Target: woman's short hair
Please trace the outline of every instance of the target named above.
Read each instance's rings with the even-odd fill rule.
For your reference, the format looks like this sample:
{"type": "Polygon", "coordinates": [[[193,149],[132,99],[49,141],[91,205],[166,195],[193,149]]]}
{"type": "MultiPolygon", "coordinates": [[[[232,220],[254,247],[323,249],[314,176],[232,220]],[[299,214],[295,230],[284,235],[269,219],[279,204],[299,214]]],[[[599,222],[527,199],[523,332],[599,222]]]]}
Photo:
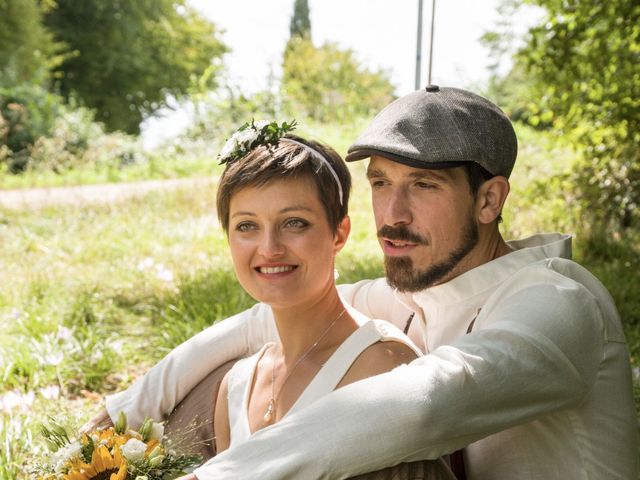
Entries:
{"type": "Polygon", "coordinates": [[[329,224],[333,232],[336,232],[340,223],[348,213],[348,202],[351,185],[350,173],[342,157],[330,147],[315,141],[288,134],[280,139],[276,146],[258,146],[242,157],[228,162],[220,180],[217,193],[217,215],[224,230],[228,235],[229,227],[230,201],[233,195],[243,188],[263,186],[273,181],[289,178],[305,178],[310,180],[316,185],[317,193],[326,213],[329,224]],[[315,157],[320,154],[335,172],[337,179],[322,159],[315,157]]]}

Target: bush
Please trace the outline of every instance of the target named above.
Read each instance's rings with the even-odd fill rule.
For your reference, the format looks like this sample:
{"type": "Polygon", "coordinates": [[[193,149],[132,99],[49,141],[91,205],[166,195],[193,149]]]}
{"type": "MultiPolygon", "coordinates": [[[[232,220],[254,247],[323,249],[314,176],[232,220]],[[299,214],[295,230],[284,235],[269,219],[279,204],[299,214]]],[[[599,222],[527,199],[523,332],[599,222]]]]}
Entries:
{"type": "Polygon", "coordinates": [[[40,85],[27,83],[16,87],[0,88],[0,144],[6,146],[4,156],[0,154],[0,160],[7,164],[9,171],[15,173],[26,170],[29,161],[29,148],[41,137],[50,135],[55,123],[63,108],[63,102],[60,96],[50,93],[40,85]]]}
{"type": "Polygon", "coordinates": [[[144,160],[137,138],[118,132],[107,134],[101,124],[95,121],[94,112],[73,102],[65,104],[61,97],[51,93],[39,86],[27,84],[19,87],[0,89],[0,167],[0,171],[4,170],[14,174],[30,172],[52,172],[60,174],[79,167],[88,165],[96,169],[116,169],[144,160]]]}

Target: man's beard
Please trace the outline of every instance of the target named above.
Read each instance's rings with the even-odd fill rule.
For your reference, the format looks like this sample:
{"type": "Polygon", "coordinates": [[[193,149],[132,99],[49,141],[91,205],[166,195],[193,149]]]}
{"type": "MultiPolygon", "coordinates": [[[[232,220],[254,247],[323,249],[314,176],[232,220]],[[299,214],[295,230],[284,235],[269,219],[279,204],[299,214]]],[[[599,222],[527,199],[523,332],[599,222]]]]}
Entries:
{"type": "MultiPolygon", "coordinates": [[[[477,224],[469,217],[461,236],[462,245],[452,252],[446,260],[429,266],[424,270],[414,267],[411,257],[389,257],[385,256],[384,261],[386,279],[389,285],[403,292],[416,292],[435,285],[453,270],[466,255],[477,245],[479,236],[477,224]]],[[[422,245],[428,245],[427,240],[413,233],[405,226],[396,227],[383,226],[377,234],[391,240],[403,240],[422,245]]]]}

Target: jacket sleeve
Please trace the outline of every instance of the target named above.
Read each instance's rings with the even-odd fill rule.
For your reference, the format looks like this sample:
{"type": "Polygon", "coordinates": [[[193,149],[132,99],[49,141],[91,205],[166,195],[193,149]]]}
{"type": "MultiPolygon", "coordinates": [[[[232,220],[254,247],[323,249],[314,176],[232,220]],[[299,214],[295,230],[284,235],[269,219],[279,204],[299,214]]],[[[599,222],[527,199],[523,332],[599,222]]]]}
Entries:
{"type": "Polygon", "coordinates": [[[392,288],[389,286],[384,278],[380,278],[373,280],[363,280],[353,284],[346,284],[337,286],[342,299],[368,317],[374,319],[383,319],[393,324],[403,331],[409,316],[413,310],[402,304],[396,297],[392,288]]]}
{"type": "MultiPolygon", "coordinates": [[[[148,416],[159,421],[168,415],[175,407],[207,374],[228,361],[254,353],[264,344],[278,338],[270,308],[263,304],[258,304],[250,309],[213,325],[178,346],[126,390],[117,393],[106,398],[106,409],[114,422],[121,411],[125,413],[131,425],[138,426],[148,416]]],[[[341,285],[340,290],[346,303],[356,302],[363,310],[382,310],[375,318],[384,318],[388,302],[370,302],[382,291],[388,290],[388,295],[393,296],[385,282],[366,280],[353,285],[341,285]],[[371,294],[372,286],[376,293],[371,294]]]]}
{"type": "Polygon", "coordinates": [[[496,432],[533,420],[543,415],[577,405],[584,400],[594,382],[603,349],[602,318],[596,302],[575,291],[560,293],[552,287],[542,286],[540,291],[518,293],[490,311],[493,320],[453,343],[436,349],[432,353],[391,371],[341,388],[275,425],[258,432],[246,442],[215,457],[194,472],[199,480],[249,478],[273,479],[294,478],[342,479],[406,461],[436,458],[496,432]],[[532,295],[545,301],[531,302],[532,295]]]}
{"type": "Polygon", "coordinates": [[[175,407],[207,374],[228,361],[254,353],[266,342],[276,339],[277,335],[270,308],[262,304],[257,304],[251,309],[219,322],[199,333],[175,348],[126,390],[117,393],[106,398],[106,408],[111,418],[115,421],[122,410],[126,414],[131,425],[138,427],[147,416],[159,420],[165,418],[175,407]]]}

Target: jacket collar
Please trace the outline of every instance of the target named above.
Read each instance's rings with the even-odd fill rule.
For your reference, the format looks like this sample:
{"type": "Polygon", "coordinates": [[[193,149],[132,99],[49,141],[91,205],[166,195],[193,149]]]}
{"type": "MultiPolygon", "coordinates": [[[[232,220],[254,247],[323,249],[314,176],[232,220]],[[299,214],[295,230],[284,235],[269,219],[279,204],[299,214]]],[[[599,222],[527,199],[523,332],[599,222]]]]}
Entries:
{"type": "Polygon", "coordinates": [[[411,294],[396,292],[396,298],[409,308],[416,311],[422,306],[433,304],[444,305],[461,302],[487,291],[492,291],[501,283],[523,267],[534,262],[548,258],[560,257],[570,259],[572,251],[571,246],[572,236],[567,234],[548,233],[535,235],[524,239],[506,242],[513,251],[473,269],[445,283],[411,294]]]}

